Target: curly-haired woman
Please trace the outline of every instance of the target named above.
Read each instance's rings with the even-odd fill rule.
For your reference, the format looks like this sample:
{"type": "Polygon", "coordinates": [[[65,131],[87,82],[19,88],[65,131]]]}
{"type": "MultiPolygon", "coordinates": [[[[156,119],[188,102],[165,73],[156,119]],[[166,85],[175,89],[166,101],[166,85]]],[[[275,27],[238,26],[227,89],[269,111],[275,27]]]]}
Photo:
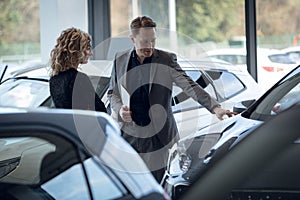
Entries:
{"type": "Polygon", "coordinates": [[[56,108],[74,109],[93,110],[107,112],[104,104],[96,92],[88,76],[81,72],[77,71],[80,64],[87,64],[89,57],[93,55],[91,48],[91,37],[88,33],[76,28],[69,28],[64,30],[58,38],[55,46],[52,50],[50,56],[51,73],[50,84],[50,92],[56,108]]]}

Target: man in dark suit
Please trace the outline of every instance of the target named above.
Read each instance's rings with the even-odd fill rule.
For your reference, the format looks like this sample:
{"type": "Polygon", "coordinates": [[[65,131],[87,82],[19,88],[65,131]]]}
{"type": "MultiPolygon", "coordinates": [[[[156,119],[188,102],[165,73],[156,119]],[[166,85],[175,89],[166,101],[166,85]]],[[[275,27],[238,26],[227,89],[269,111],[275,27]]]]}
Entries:
{"type": "Polygon", "coordinates": [[[134,18],[130,25],[130,29],[131,33],[130,38],[134,45],[133,49],[122,52],[116,54],[113,66],[108,95],[111,104],[112,116],[121,124],[122,135],[137,151],[144,160],[148,167],[152,172],[157,181],[161,181],[165,168],[168,154],[168,150],[179,138],[178,132],[171,105],[172,89],[173,83],[182,88],[184,92],[205,107],[212,113],[215,113],[220,120],[226,114],[231,116],[232,112],[222,109],[218,103],[183,71],[179,65],[175,54],[160,50],[155,49],[156,33],[156,23],[150,18],[145,16],[134,18]]]}

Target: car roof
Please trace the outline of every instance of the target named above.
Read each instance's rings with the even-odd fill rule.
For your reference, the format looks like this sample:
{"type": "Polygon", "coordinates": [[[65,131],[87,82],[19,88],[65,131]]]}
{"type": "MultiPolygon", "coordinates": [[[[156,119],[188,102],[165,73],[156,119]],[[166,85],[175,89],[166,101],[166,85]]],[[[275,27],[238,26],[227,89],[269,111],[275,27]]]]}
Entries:
{"type": "MultiPolygon", "coordinates": [[[[4,80],[1,82],[3,82],[9,79],[16,79],[14,78],[23,79],[34,79],[47,80],[47,82],[50,78],[50,68],[47,64],[43,63],[36,63],[36,61],[33,65],[18,69],[14,71],[10,72],[10,76],[4,80]]],[[[77,70],[87,74],[88,76],[93,77],[110,77],[112,66],[112,61],[110,60],[92,60],[87,63],[88,64],[81,65],[77,70]]]]}
{"type": "MultiPolygon", "coordinates": [[[[247,52],[245,48],[222,48],[218,49],[210,50],[206,52],[208,56],[219,55],[242,55],[246,56],[247,52]]],[[[262,48],[258,47],[257,49],[257,53],[260,54],[284,54],[286,53],[282,50],[278,49],[266,48],[262,48]]]]}
{"type": "Polygon", "coordinates": [[[282,49],[282,51],[287,52],[300,51],[300,46],[292,46],[282,49]]]}
{"type": "MultiPolygon", "coordinates": [[[[90,135],[93,134],[98,135],[103,139],[99,141],[104,141],[107,136],[103,130],[105,130],[107,124],[111,124],[111,128],[115,131],[113,132],[120,134],[118,127],[112,119],[106,113],[90,111],[69,109],[52,109],[43,107],[35,108],[20,108],[0,107],[0,123],[1,129],[7,125],[13,123],[17,126],[17,124],[44,124],[57,130],[55,134],[68,138],[79,145],[84,138],[83,137],[86,133],[81,132],[80,125],[90,126],[90,135]]],[[[87,143],[86,146],[92,152],[98,151],[91,144],[87,143]]]]}
{"type": "Polygon", "coordinates": [[[277,49],[262,48],[258,48],[257,51],[257,53],[261,54],[272,55],[285,54],[285,52],[281,50],[277,49]]]}
{"type": "MultiPolygon", "coordinates": [[[[216,70],[237,71],[241,71],[240,67],[235,66],[228,62],[219,59],[213,58],[203,58],[199,59],[189,59],[187,60],[183,59],[179,59],[178,62],[182,69],[187,70],[197,69],[208,70],[216,70]]],[[[92,60],[78,69],[86,74],[91,77],[96,76],[110,77],[112,68],[113,61],[109,60],[92,60]]],[[[40,63],[33,66],[22,69],[17,70],[13,72],[11,78],[29,78],[49,80],[50,76],[49,66],[45,64],[40,63]]]]}

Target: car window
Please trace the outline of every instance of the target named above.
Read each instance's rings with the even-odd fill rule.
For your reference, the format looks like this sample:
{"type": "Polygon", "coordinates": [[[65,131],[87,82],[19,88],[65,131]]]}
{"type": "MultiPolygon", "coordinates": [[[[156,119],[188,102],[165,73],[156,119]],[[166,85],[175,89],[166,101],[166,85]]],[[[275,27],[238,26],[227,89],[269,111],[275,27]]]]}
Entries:
{"type": "Polygon", "coordinates": [[[287,148],[283,151],[270,162],[267,162],[254,173],[232,191],[229,199],[237,200],[238,199],[245,199],[242,197],[248,197],[247,199],[300,199],[300,182],[298,178],[300,175],[299,167],[300,169],[300,148],[299,139],[293,143],[287,146],[287,148]]]}
{"type": "Polygon", "coordinates": [[[90,199],[90,198],[82,167],[80,164],[76,164],[60,174],[51,179],[42,185],[41,188],[55,199],[79,199],[77,200],[86,199],[90,199]]]}
{"type": "Polygon", "coordinates": [[[55,106],[52,98],[51,97],[50,95],[40,106],[52,108],[55,108],[55,106]]]}
{"type": "Polygon", "coordinates": [[[100,199],[98,200],[107,199],[115,199],[119,198],[123,196],[124,195],[122,194],[127,192],[115,176],[114,174],[109,171],[106,171],[105,168],[101,168],[95,161],[90,158],[90,159],[85,160],[84,164],[86,168],[94,199],[100,199]]]}
{"type": "Polygon", "coordinates": [[[251,119],[264,120],[272,116],[285,110],[291,106],[299,102],[300,102],[300,68],[297,68],[288,76],[284,79],[267,95],[265,97],[257,106],[253,111],[250,116],[251,119]]]}
{"type": "Polygon", "coordinates": [[[106,92],[108,88],[110,79],[109,77],[90,76],[89,77],[92,83],[95,88],[96,93],[98,94],[101,99],[106,92]]]}
{"type": "Polygon", "coordinates": [[[216,99],[217,97],[214,89],[212,85],[211,84],[201,72],[202,71],[192,70],[187,70],[186,73],[196,82],[207,92],[214,98],[216,99]]]}
{"type": "MultiPolygon", "coordinates": [[[[173,91],[173,112],[175,112],[190,109],[202,107],[200,104],[185,94],[182,90],[182,89],[175,85],[174,84],[173,91]]],[[[217,99],[214,88],[204,75],[202,73],[200,70],[185,70],[188,76],[189,76],[196,82],[207,92],[214,98],[217,99]]]]}
{"type": "Polygon", "coordinates": [[[271,111],[271,114],[277,114],[285,110],[295,104],[300,102],[300,83],[299,83],[294,87],[285,95],[276,103],[271,111]]]}
{"type": "Polygon", "coordinates": [[[206,72],[211,78],[212,79],[218,94],[220,95],[222,99],[228,99],[236,95],[244,90],[245,88],[244,84],[233,74],[229,72],[225,71],[222,72],[218,71],[209,71],[207,70],[206,72]]]}
{"type": "Polygon", "coordinates": [[[0,141],[1,148],[0,151],[0,159],[1,164],[0,183],[33,184],[38,184],[40,181],[40,171],[42,160],[47,154],[55,151],[55,145],[51,144],[44,140],[38,138],[30,137],[13,137],[9,138],[1,138],[0,141]],[[36,154],[37,151],[40,154],[36,154]],[[28,173],[22,173],[26,171],[28,173]]]}
{"type": "MultiPolygon", "coordinates": [[[[6,193],[0,195],[6,195],[13,199],[61,199],[65,198],[74,199],[90,199],[88,188],[82,168],[80,164],[80,160],[77,155],[76,150],[72,144],[61,138],[51,136],[51,140],[48,140],[35,137],[16,137],[2,138],[0,139],[1,149],[0,157],[1,161],[1,173],[0,188],[5,188],[6,193]]],[[[36,134],[47,136],[47,133],[40,132],[36,134]]]]}
{"type": "MultiPolygon", "coordinates": [[[[0,194],[0,199],[67,199],[91,199],[89,189],[84,171],[85,168],[87,173],[94,199],[112,199],[119,198],[127,194],[127,190],[123,186],[117,177],[107,168],[100,164],[83,152],[81,156],[84,160],[84,168],[76,148],[73,144],[62,138],[50,134],[39,132],[34,135],[42,135],[44,139],[36,137],[0,137],[0,191],[7,191],[0,194]]],[[[11,133],[6,134],[11,135],[11,133]]]]}
{"type": "Polygon", "coordinates": [[[2,83],[0,89],[0,106],[9,107],[37,107],[41,105],[50,95],[48,83],[46,82],[34,80],[25,79],[23,80],[12,80],[2,83]]]}

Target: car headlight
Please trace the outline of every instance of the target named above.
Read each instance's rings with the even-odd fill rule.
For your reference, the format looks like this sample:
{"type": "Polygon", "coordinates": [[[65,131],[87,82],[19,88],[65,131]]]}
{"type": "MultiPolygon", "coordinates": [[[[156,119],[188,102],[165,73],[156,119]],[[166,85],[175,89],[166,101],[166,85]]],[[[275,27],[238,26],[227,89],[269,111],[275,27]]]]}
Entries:
{"type": "Polygon", "coordinates": [[[191,156],[186,153],[186,149],[184,145],[184,143],[177,143],[179,144],[174,144],[172,148],[169,151],[168,167],[168,171],[171,176],[174,176],[186,173],[190,167],[192,162],[191,156]]]}
{"type": "Polygon", "coordinates": [[[192,159],[191,161],[191,156],[185,153],[181,153],[179,156],[179,162],[180,168],[184,173],[187,172],[191,165],[192,159]]]}
{"type": "Polygon", "coordinates": [[[16,157],[18,158],[7,159],[7,160],[0,161],[0,178],[4,177],[5,176],[14,170],[19,165],[20,161],[20,157],[16,157]]]}

